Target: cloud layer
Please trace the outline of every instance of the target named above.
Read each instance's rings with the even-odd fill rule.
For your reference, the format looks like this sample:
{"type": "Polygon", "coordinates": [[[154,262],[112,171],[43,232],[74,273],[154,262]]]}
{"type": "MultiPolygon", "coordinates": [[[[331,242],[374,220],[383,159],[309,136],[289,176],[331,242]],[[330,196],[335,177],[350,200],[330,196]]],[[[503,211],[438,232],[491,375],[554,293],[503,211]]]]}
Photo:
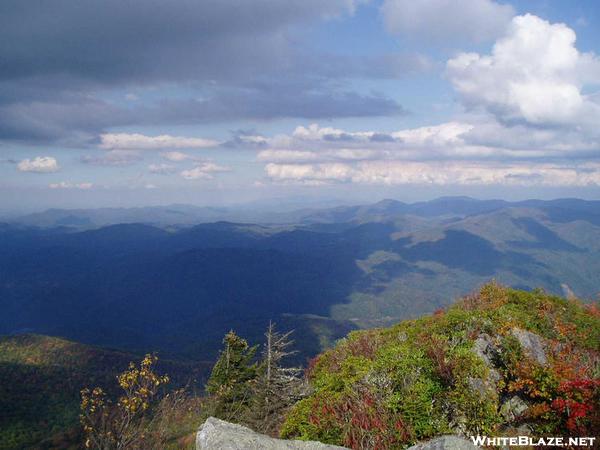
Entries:
{"type": "Polygon", "coordinates": [[[479,42],[494,38],[503,32],[504,28],[514,15],[514,9],[509,5],[500,3],[490,0],[421,0],[417,1],[405,0],[384,0],[381,10],[385,24],[389,32],[400,35],[419,38],[439,43],[458,40],[479,42]]]}
{"type": "MultiPolygon", "coordinates": [[[[434,125],[387,132],[371,131],[351,131],[315,125],[297,127],[290,135],[273,136],[261,144],[257,159],[265,162],[265,176],[275,182],[317,185],[332,183],[452,185],[600,186],[600,102],[592,89],[600,84],[600,60],[594,53],[582,53],[575,47],[576,37],[574,31],[564,24],[553,24],[530,14],[512,18],[493,46],[490,54],[460,53],[447,61],[447,75],[467,113],[460,119],[434,125]]],[[[396,26],[410,16],[433,22],[430,13],[441,14],[453,2],[431,1],[412,3],[391,0],[384,3],[383,11],[396,17],[396,26]]],[[[505,20],[513,10],[489,1],[473,1],[464,3],[473,12],[497,9],[496,19],[505,20]]]]}
{"type": "MultiPolygon", "coordinates": [[[[325,22],[351,16],[363,0],[260,0],[249,2],[230,0],[186,1],[92,0],[77,5],[67,0],[42,0],[31,6],[17,0],[8,0],[2,3],[0,22],[0,141],[57,144],[79,147],[96,141],[101,133],[106,140],[126,138],[110,134],[109,129],[119,127],[216,123],[237,120],[270,120],[284,118],[314,119],[396,115],[405,112],[400,104],[386,95],[356,92],[345,80],[352,78],[396,78],[428,68],[429,62],[423,56],[397,53],[367,55],[323,54],[304,42],[303,31],[325,22]],[[115,92],[135,90],[122,95],[122,101],[117,100],[115,92]]],[[[154,145],[149,141],[138,145],[154,145]]]]}
{"type": "MultiPolygon", "coordinates": [[[[108,177],[117,173],[140,185],[166,180],[173,186],[195,185],[187,181],[210,180],[227,171],[249,170],[240,177],[221,175],[219,182],[316,185],[331,184],[405,185],[600,186],[600,57],[578,49],[575,31],[565,23],[554,23],[531,14],[515,15],[514,7],[496,0],[383,0],[377,3],[366,0],[294,0],[220,1],[91,0],[84,5],[62,0],[40,0],[33,8],[17,0],[7,0],[0,9],[0,144],[11,153],[0,161],[13,163],[20,172],[49,173],[62,170],[54,156],[17,157],[23,147],[31,151],[26,154],[49,154],[87,165],[86,171],[108,177]],[[436,70],[435,76],[401,83],[400,78],[436,70]],[[430,102],[442,102],[438,112],[430,102]],[[332,31],[339,37],[339,41],[329,39],[332,31]]],[[[88,184],[63,181],[50,184],[52,189],[85,189],[88,184]]]]}
{"type": "Polygon", "coordinates": [[[99,146],[101,148],[111,150],[140,150],[173,149],[197,149],[214,147],[220,144],[215,140],[201,138],[181,137],[168,135],[148,136],[136,133],[107,133],[100,136],[101,142],[99,146]]]}

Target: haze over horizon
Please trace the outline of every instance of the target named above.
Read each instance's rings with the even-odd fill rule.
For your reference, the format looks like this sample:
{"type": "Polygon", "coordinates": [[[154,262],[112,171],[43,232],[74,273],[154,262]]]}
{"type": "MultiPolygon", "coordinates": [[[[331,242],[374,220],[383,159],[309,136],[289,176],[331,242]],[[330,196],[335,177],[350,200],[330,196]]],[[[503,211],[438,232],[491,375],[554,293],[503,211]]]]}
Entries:
{"type": "Polygon", "coordinates": [[[0,214],[17,214],[52,208],[130,207],[179,203],[200,205],[373,203],[386,197],[408,202],[459,194],[482,199],[600,198],[600,8],[596,2],[464,0],[457,15],[452,1],[438,0],[411,2],[402,0],[258,1],[241,3],[228,0],[188,2],[94,0],[83,5],[64,0],[39,2],[33,9],[16,0],[6,0],[0,11],[0,214]]]}

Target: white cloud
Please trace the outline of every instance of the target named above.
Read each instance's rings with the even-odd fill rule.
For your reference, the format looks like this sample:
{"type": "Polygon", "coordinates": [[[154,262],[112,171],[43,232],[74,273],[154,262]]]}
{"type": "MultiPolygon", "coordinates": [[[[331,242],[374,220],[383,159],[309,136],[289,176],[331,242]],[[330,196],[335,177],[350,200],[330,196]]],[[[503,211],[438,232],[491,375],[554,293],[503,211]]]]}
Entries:
{"type": "Polygon", "coordinates": [[[63,181],[63,182],[49,184],[49,188],[52,189],[73,189],[88,190],[92,188],[94,184],[87,182],[79,183],[75,183],[67,182],[63,181]]]}
{"type": "Polygon", "coordinates": [[[177,169],[175,166],[167,164],[149,164],[148,169],[151,173],[164,175],[169,174],[176,173],[177,169]]]}
{"type": "Polygon", "coordinates": [[[350,181],[355,173],[355,169],[351,165],[340,163],[302,164],[279,164],[269,163],[265,168],[267,175],[273,179],[285,181],[316,181],[339,182],[350,181]]]}
{"type": "Polygon", "coordinates": [[[404,161],[364,161],[354,164],[331,163],[313,164],[267,164],[265,170],[268,177],[276,182],[310,184],[340,183],[349,182],[365,184],[398,185],[410,184],[421,185],[496,185],[529,186],[539,185],[550,186],[600,186],[600,164],[588,163],[577,165],[564,166],[553,164],[521,164],[462,162],[432,163],[404,161]]]}
{"type": "Polygon", "coordinates": [[[355,149],[343,148],[341,149],[334,149],[318,151],[313,151],[291,150],[285,149],[283,150],[271,149],[260,151],[256,158],[261,161],[278,162],[307,162],[357,160],[372,159],[381,153],[370,149],[355,149]]]}
{"type": "Polygon", "coordinates": [[[268,163],[313,163],[376,160],[392,161],[397,160],[423,161],[432,160],[496,160],[500,161],[521,160],[543,160],[549,158],[586,158],[600,149],[600,136],[595,136],[591,133],[585,133],[580,129],[572,129],[531,126],[525,123],[508,125],[500,122],[490,115],[469,116],[469,121],[452,121],[435,125],[388,132],[365,131],[355,132],[337,130],[338,135],[351,136],[346,140],[330,140],[329,134],[315,124],[307,128],[301,127],[295,128],[305,130],[312,128],[311,138],[307,139],[305,133],[288,135],[278,135],[269,140],[267,148],[257,153],[257,160],[268,163]],[[287,147],[280,147],[284,141],[287,147]]]}
{"type": "Polygon", "coordinates": [[[319,154],[313,151],[292,150],[282,149],[284,150],[270,149],[261,151],[257,155],[257,159],[261,161],[291,162],[299,162],[316,161],[320,159],[319,154]]]}
{"type": "Polygon", "coordinates": [[[219,142],[215,140],[200,138],[184,137],[180,137],[168,135],[150,136],[134,133],[107,133],[100,136],[101,142],[99,146],[104,149],[143,150],[180,149],[189,149],[208,148],[218,146],[219,142]]]}
{"type": "Polygon", "coordinates": [[[57,172],[60,168],[55,157],[46,156],[44,157],[36,157],[33,159],[25,159],[19,162],[17,166],[17,169],[22,172],[47,173],[57,172]]]}
{"type": "Polygon", "coordinates": [[[173,162],[180,162],[188,160],[201,160],[201,158],[200,157],[181,152],[177,151],[173,151],[169,152],[165,152],[161,154],[163,158],[173,162]]]}
{"type": "Polygon", "coordinates": [[[489,0],[385,0],[382,6],[381,10],[387,30],[391,33],[435,41],[466,40],[482,41],[493,38],[501,34],[515,12],[510,5],[504,4],[489,0]]]}
{"type": "MultiPolygon", "coordinates": [[[[469,110],[458,119],[435,125],[394,131],[351,131],[314,124],[296,127],[293,133],[269,137],[256,159],[265,162],[266,179],[276,183],[320,185],[333,183],[443,185],[558,186],[600,186],[600,126],[600,92],[592,90],[600,83],[600,60],[595,54],[579,52],[575,46],[575,32],[563,24],[552,24],[534,15],[513,17],[489,55],[462,52],[447,62],[447,74],[460,99],[469,110]]],[[[412,2],[407,8],[417,10],[437,2],[412,2]]],[[[440,2],[454,10],[458,8],[455,2],[440,2]]],[[[481,4],[490,2],[466,2],[465,5],[481,4]]],[[[386,1],[388,5],[405,3],[386,1]]]]}
{"type": "Polygon", "coordinates": [[[449,122],[434,126],[427,126],[418,128],[402,130],[390,134],[392,137],[402,142],[405,146],[420,147],[426,146],[431,147],[435,147],[453,145],[462,145],[464,142],[461,136],[465,133],[473,130],[473,125],[467,123],[455,122],[449,122]]]}
{"type": "Polygon", "coordinates": [[[255,135],[241,134],[236,138],[241,142],[246,144],[257,145],[259,146],[264,144],[268,141],[266,137],[259,135],[255,135]]]}
{"type": "Polygon", "coordinates": [[[301,126],[297,127],[292,134],[292,137],[301,140],[306,140],[310,141],[319,140],[326,140],[333,141],[337,140],[341,141],[353,139],[354,140],[360,140],[364,141],[369,139],[373,133],[371,132],[348,132],[343,130],[330,127],[321,127],[317,124],[313,123],[307,127],[301,126]]]}
{"type": "Polygon", "coordinates": [[[207,179],[213,179],[213,174],[221,172],[227,172],[231,170],[227,167],[223,167],[211,162],[205,162],[191,169],[181,171],[180,174],[183,178],[188,180],[207,179]]]}
{"type": "Polygon", "coordinates": [[[600,84],[600,59],[593,54],[579,52],[575,46],[576,33],[564,24],[552,24],[538,17],[528,14],[513,19],[504,36],[496,42],[490,55],[480,55],[476,53],[461,53],[447,62],[447,71],[452,84],[467,106],[483,108],[504,122],[524,122],[536,125],[589,125],[596,128],[600,115],[600,104],[582,90],[586,85],[600,84]]]}

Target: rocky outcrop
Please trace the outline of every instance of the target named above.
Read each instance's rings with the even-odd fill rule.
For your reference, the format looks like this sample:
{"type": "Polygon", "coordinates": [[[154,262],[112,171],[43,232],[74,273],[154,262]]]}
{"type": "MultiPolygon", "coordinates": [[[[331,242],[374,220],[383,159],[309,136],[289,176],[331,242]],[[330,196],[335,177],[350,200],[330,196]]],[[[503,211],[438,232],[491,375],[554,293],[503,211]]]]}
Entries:
{"type": "Polygon", "coordinates": [[[272,438],[268,436],[257,433],[243,426],[230,423],[211,417],[203,424],[197,433],[196,438],[196,450],[344,450],[344,447],[334,446],[312,441],[284,440],[272,438]]]}
{"type": "Polygon", "coordinates": [[[497,382],[501,380],[501,375],[495,367],[495,362],[498,358],[499,350],[491,337],[487,334],[481,334],[475,341],[473,347],[474,353],[481,358],[489,369],[489,382],[493,385],[494,389],[497,382]]]}
{"type": "Polygon", "coordinates": [[[472,390],[476,391],[482,396],[491,397],[497,400],[497,383],[503,378],[495,366],[495,360],[497,360],[499,351],[492,338],[486,334],[481,334],[475,341],[473,347],[473,351],[477,356],[483,360],[488,370],[485,378],[470,378],[468,382],[472,390]]]}
{"type": "Polygon", "coordinates": [[[423,443],[418,444],[408,448],[408,450],[469,450],[480,449],[469,440],[451,435],[442,436],[423,443]]]}
{"type": "MultiPolygon", "coordinates": [[[[200,428],[196,436],[196,450],[348,450],[347,448],[313,441],[285,440],[272,438],[268,436],[257,433],[246,427],[210,417],[200,428]]],[[[446,435],[412,446],[407,450],[473,450],[479,448],[467,440],[456,436],[446,435]]]]}
{"type": "MultiPolygon", "coordinates": [[[[527,411],[529,406],[522,398],[516,395],[508,398],[499,398],[497,390],[497,386],[502,377],[497,365],[500,357],[500,349],[492,337],[486,334],[482,334],[475,340],[472,351],[485,363],[487,370],[487,375],[484,379],[474,378],[468,380],[471,389],[488,398],[492,398],[498,402],[499,412],[508,427],[518,425],[527,427],[527,425],[521,422],[527,411]]],[[[546,354],[546,342],[538,335],[519,328],[512,328],[509,333],[517,339],[525,355],[542,366],[548,362],[546,354]]],[[[458,432],[465,431],[457,427],[458,432]]]]}
{"type": "MultiPolygon", "coordinates": [[[[529,405],[519,396],[514,396],[502,399],[498,398],[496,387],[502,377],[496,363],[500,355],[500,350],[492,337],[486,334],[482,334],[475,340],[472,351],[485,363],[488,370],[485,378],[481,379],[477,378],[469,379],[469,384],[471,388],[483,396],[496,399],[499,403],[499,412],[506,422],[507,426],[518,425],[522,427],[527,427],[527,423],[522,423],[522,419],[526,415],[529,405]]],[[[510,334],[518,341],[525,356],[540,365],[548,365],[548,343],[539,335],[517,327],[510,329],[510,334]]]]}
{"type": "Polygon", "coordinates": [[[519,328],[511,328],[511,333],[519,342],[525,355],[529,357],[541,365],[546,365],[548,361],[546,353],[546,344],[542,338],[536,334],[519,328]]]}

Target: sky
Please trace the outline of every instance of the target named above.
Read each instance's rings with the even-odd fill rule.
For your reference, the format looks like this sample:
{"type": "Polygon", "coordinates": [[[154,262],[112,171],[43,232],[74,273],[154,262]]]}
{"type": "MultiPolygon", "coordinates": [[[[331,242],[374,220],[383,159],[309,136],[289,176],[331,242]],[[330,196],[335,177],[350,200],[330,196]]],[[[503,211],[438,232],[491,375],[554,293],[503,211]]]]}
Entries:
{"type": "Polygon", "coordinates": [[[600,199],[600,6],[597,1],[538,0],[503,2],[488,0],[168,0],[35,0],[3,0],[0,4],[0,212],[34,210],[57,207],[135,206],[177,203],[220,205],[282,201],[311,203],[373,201],[385,198],[413,201],[447,195],[513,199],[572,197],[600,199]]]}

